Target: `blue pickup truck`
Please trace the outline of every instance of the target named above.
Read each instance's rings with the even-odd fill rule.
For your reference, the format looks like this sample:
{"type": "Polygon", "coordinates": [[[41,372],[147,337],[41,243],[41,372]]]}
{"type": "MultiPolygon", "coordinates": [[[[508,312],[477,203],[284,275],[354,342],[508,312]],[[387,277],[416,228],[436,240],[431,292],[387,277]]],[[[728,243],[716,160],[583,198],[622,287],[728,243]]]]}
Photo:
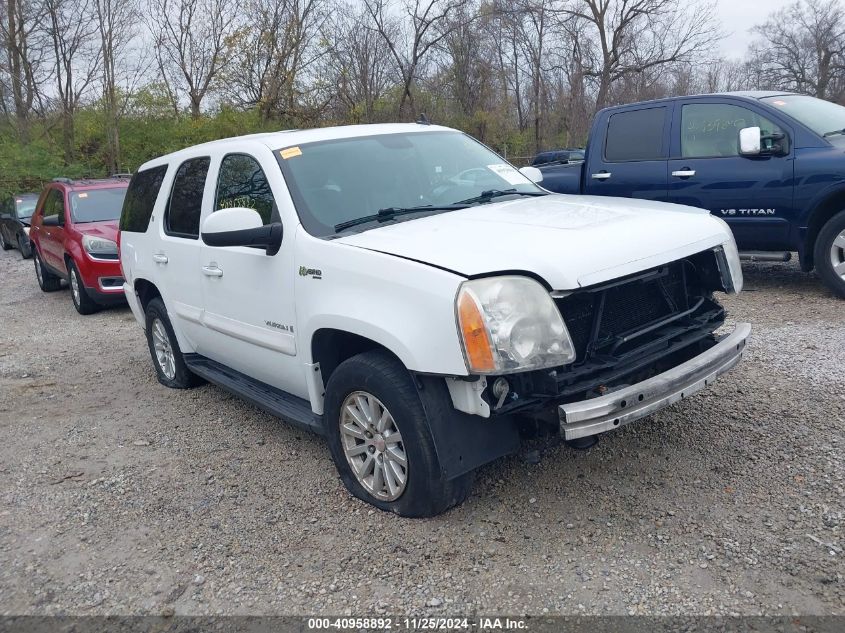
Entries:
{"type": "Polygon", "coordinates": [[[583,164],[541,166],[542,186],[553,192],[640,198],[671,202],[705,209],[729,223],[740,250],[771,259],[787,259],[790,251],[797,251],[804,271],[815,269],[833,291],[845,298],[845,107],[804,95],[768,92],[743,92],[671,98],[608,108],[597,113],[590,135],[583,164]]]}

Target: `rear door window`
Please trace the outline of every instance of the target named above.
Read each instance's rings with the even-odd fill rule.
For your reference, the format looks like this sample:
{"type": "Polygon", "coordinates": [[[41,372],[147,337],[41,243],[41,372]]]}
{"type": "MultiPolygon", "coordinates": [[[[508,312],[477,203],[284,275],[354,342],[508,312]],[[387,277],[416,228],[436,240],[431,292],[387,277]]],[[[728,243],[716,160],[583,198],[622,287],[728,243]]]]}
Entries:
{"type": "Polygon", "coordinates": [[[162,165],[135,173],[130,182],[123,205],[120,222],[120,230],[131,232],[146,232],[168,165],[162,165]]]}
{"type": "Polygon", "coordinates": [[[612,115],[609,120],[605,150],[605,157],[608,162],[631,161],[661,160],[667,158],[667,154],[664,150],[664,142],[667,107],[657,107],[617,113],[612,115]]]}
{"type": "Polygon", "coordinates": [[[187,160],[180,165],[175,176],[167,208],[165,212],[165,232],[169,235],[193,239],[198,239],[203,194],[208,170],[210,163],[210,157],[201,157],[187,160]]]}

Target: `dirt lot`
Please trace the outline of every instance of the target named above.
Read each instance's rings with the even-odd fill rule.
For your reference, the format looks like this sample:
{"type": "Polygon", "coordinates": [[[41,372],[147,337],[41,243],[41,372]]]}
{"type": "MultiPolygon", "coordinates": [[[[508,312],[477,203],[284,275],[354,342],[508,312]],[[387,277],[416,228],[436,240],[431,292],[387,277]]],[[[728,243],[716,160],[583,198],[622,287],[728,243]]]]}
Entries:
{"type": "Polygon", "coordinates": [[[323,614],[581,614],[845,614],[845,463],[845,306],[795,265],[747,265],[745,294],[727,301],[733,320],[750,320],[755,328],[746,361],[710,390],[640,423],[606,435],[594,450],[578,453],[563,445],[546,451],[539,465],[514,456],[480,471],[472,497],[461,507],[433,520],[407,520],[376,511],[350,497],[341,485],[322,440],[289,427],[209,385],[189,392],[167,390],[156,382],[141,329],[125,307],[82,318],[74,312],[67,290],[45,295],[37,287],[31,263],[12,251],[0,254],[0,614],[202,613],[323,614]]]}

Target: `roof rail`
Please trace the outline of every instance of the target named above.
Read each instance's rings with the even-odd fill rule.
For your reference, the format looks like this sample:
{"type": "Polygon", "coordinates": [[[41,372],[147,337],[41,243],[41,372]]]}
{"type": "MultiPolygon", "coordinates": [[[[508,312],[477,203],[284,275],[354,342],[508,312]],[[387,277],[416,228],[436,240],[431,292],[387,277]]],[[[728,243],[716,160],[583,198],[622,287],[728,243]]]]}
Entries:
{"type": "Polygon", "coordinates": [[[132,173],[114,173],[109,177],[119,179],[126,178],[130,178],[132,177],[132,173]]]}
{"type": "Polygon", "coordinates": [[[57,177],[52,179],[52,182],[64,183],[68,183],[68,184],[73,182],[72,179],[65,177],[57,177]]]}

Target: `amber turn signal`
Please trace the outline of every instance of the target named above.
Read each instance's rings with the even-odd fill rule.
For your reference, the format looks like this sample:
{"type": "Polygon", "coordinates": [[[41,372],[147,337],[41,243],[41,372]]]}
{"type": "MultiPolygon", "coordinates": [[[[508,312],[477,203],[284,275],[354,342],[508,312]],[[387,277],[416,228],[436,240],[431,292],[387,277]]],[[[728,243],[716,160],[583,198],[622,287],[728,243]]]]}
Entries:
{"type": "Polygon", "coordinates": [[[464,289],[460,294],[458,301],[458,318],[463,340],[466,357],[470,371],[489,373],[494,371],[496,367],[491,344],[479,306],[471,291],[464,289]]]}

